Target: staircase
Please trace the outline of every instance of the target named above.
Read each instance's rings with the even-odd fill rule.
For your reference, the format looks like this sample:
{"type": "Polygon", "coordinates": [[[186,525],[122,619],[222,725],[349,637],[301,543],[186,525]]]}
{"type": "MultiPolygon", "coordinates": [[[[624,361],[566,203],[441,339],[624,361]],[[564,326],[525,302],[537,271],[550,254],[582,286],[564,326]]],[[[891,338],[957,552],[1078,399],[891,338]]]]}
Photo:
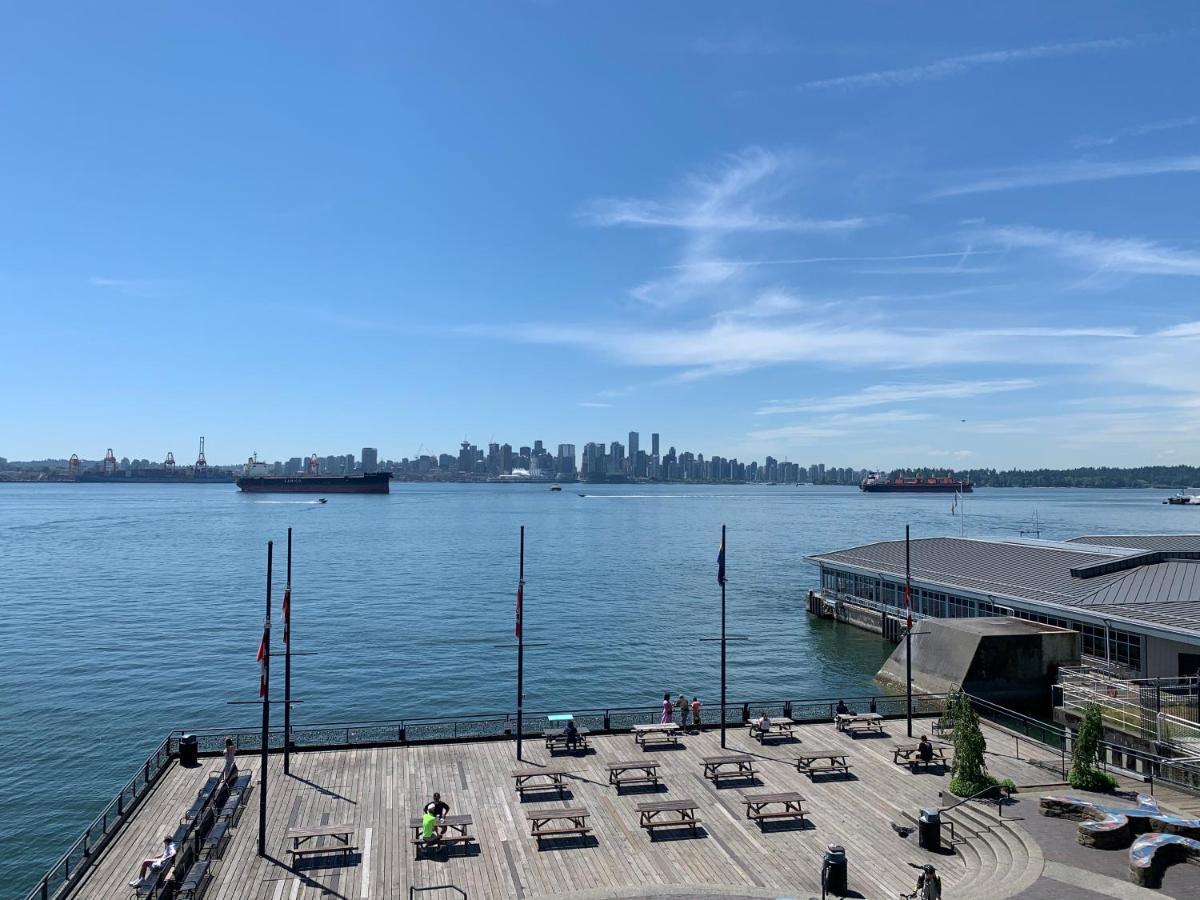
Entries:
{"type": "MultiPolygon", "coordinates": [[[[965,871],[953,885],[953,897],[958,898],[976,898],[980,900],[1018,896],[1041,876],[1044,864],[1042,852],[1035,842],[1014,822],[997,817],[989,808],[977,803],[965,803],[942,815],[954,822],[958,842],[954,845],[965,871]]],[[[955,863],[950,863],[945,867],[952,872],[955,863]]]]}

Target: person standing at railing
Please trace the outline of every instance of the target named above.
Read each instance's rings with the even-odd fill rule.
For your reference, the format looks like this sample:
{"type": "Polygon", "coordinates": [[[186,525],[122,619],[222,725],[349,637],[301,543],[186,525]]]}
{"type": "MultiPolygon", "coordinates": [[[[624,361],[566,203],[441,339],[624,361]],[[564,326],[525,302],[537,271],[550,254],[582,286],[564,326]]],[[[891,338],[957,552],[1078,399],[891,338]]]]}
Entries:
{"type": "Polygon", "coordinates": [[[662,704],[662,714],[659,723],[665,725],[672,724],[672,710],[673,710],[671,698],[669,692],[664,693],[662,704]]]}
{"type": "Polygon", "coordinates": [[[237,774],[236,755],[236,746],[232,737],[227,737],[225,742],[224,757],[224,775],[227,781],[235,778],[237,774]]]}
{"type": "Polygon", "coordinates": [[[694,696],[691,703],[692,723],[692,727],[698,732],[702,726],[701,711],[701,702],[697,696],[694,696]]]}
{"type": "Polygon", "coordinates": [[[684,694],[681,693],[676,700],[675,705],[679,712],[679,724],[681,729],[686,729],[688,724],[689,704],[684,694]]]}

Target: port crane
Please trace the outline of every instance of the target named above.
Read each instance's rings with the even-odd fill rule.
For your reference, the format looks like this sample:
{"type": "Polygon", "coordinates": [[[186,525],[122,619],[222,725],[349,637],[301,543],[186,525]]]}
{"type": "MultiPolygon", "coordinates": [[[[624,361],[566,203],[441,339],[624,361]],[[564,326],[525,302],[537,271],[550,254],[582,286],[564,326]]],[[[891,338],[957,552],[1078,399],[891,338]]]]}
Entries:
{"type": "Polygon", "coordinates": [[[195,475],[198,477],[203,477],[207,475],[207,470],[208,466],[205,454],[205,439],[202,435],[200,438],[198,458],[195,464],[195,475]]]}

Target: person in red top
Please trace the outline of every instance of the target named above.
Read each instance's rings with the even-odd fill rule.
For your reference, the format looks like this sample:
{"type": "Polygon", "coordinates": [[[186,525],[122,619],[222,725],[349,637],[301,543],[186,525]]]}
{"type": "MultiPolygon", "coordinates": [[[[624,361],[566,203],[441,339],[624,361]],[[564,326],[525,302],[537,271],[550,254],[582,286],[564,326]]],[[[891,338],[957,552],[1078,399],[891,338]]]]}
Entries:
{"type": "Polygon", "coordinates": [[[693,697],[691,704],[692,718],[692,724],[693,728],[699,730],[702,724],[701,715],[701,702],[697,697],[693,697]]]}

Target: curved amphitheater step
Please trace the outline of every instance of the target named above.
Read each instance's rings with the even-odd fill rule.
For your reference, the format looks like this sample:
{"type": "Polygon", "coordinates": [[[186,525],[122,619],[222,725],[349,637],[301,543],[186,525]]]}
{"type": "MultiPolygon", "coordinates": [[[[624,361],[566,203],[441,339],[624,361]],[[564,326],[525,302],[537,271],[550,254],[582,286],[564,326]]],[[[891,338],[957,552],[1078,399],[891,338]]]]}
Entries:
{"type": "Polygon", "coordinates": [[[987,808],[975,803],[965,803],[944,815],[954,821],[961,843],[956,846],[967,874],[953,887],[956,898],[1000,898],[1017,896],[1041,877],[1045,864],[1041,850],[1028,834],[1015,823],[998,817],[987,808]]]}

